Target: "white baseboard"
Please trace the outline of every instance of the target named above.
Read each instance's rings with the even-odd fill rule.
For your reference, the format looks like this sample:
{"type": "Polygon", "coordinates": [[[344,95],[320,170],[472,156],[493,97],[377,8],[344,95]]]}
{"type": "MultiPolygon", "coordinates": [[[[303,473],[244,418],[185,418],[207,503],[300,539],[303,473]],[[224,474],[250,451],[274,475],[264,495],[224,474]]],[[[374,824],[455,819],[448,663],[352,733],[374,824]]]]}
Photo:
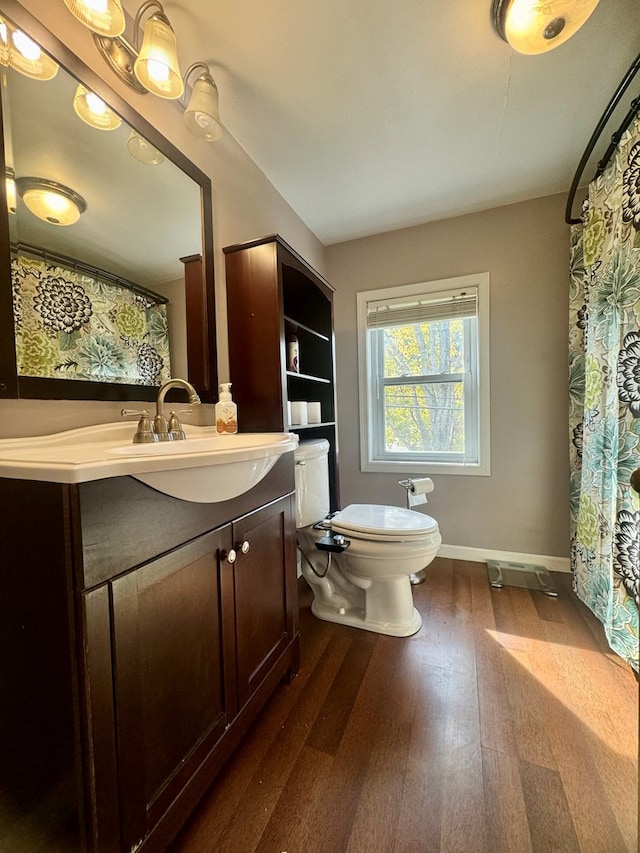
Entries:
{"type": "Polygon", "coordinates": [[[569,558],[512,552],[442,544],[438,552],[438,556],[477,562],[485,562],[489,559],[528,564],[542,565],[549,571],[563,572],[570,573],[570,563],[569,558]]]}

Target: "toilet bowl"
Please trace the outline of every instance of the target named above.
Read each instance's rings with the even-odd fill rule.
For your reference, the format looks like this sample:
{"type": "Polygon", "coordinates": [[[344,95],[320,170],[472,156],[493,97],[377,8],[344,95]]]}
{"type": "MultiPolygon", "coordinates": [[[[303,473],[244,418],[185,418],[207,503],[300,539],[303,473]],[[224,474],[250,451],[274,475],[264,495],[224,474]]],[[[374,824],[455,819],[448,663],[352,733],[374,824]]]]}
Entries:
{"type": "Polygon", "coordinates": [[[393,636],[405,637],[416,633],[421,627],[421,616],[414,606],[410,575],[425,568],[437,554],[441,541],[437,522],[429,516],[399,507],[369,504],[352,504],[328,518],[329,503],[327,455],[329,442],[322,440],[301,443],[296,451],[296,511],[302,574],[314,592],[312,611],[318,618],[393,636]],[[343,536],[349,546],[341,553],[318,551],[315,546],[316,540],[327,535],[327,531],[343,536]]]}

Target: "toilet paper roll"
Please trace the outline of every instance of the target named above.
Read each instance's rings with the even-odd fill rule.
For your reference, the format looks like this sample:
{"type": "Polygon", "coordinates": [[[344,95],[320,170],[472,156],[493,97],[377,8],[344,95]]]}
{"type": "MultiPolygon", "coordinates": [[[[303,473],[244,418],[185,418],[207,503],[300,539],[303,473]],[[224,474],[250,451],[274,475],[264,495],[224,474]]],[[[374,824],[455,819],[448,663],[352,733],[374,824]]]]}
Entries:
{"type": "Polygon", "coordinates": [[[423,495],[432,492],[434,489],[434,485],[431,478],[421,478],[419,479],[409,479],[409,492],[414,495],[423,495]]]}
{"type": "Polygon", "coordinates": [[[291,401],[291,423],[295,425],[308,425],[308,416],[307,403],[303,401],[291,401]]]}
{"type": "Polygon", "coordinates": [[[410,484],[408,490],[408,499],[409,507],[419,506],[427,503],[426,494],[432,492],[434,489],[433,481],[429,478],[422,478],[420,479],[410,480],[410,484]]]}
{"type": "Polygon", "coordinates": [[[318,424],[322,422],[321,413],[321,402],[308,402],[307,406],[308,414],[308,424],[318,424]]]}

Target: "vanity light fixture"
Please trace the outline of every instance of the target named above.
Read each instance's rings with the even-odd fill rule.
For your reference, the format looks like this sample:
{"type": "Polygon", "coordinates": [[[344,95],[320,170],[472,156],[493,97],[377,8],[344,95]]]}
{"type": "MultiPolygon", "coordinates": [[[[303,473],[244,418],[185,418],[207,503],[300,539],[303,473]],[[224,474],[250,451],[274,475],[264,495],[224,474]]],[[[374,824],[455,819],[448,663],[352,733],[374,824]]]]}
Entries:
{"type": "Polygon", "coordinates": [[[71,225],[78,221],[81,215],[87,208],[86,203],[82,197],[73,190],[57,182],[37,177],[19,177],[15,182],[17,191],[27,207],[35,216],[48,223],[61,226],[71,225]]]}
{"type": "Polygon", "coordinates": [[[140,93],[150,92],[166,99],[179,99],[183,94],[184,86],[178,63],[176,36],[161,4],[156,0],[147,0],[139,9],[135,18],[132,45],[122,36],[111,38],[94,33],[95,42],[102,55],[121,80],[140,93]],[[145,22],[143,32],[142,44],[139,45],[140,26],[144,15],[152,9],[156,10],[145,22]]]}
{"type": "Polygon", "coordinates": [[[73,103],[74,110],[78,116],[87,124],[94,128],[101,130],[113,130],[118,128],[121,124],[121,118],[108,107],[101,98],[81,84],[79,84],[76,90],[73,103]]]}
{"type": "Polygon", "coordinates": [[[124,31],[126,22],[120,0],[63,0],[66,6],[76,19],[94,32],[107,37],[113,37],[121,35],[124,31]]]}
{"type": "Polygon", "coordinates": [[[159,165],[165,160],[165,156],[142,136],[132,129],[127,142],[127,148],[130,154],[133,158],[146,165],[159,165]]]}
{"type": "Polygon", "coordinates": [[[599,0],[533,0],[493,0],[491,13],[494,30],[518,52],[532,55],[546,52],[564,43],[582,27],[597,6],[599,0]]]}
{"type": "Polygon", "coordinates": [[[220,139],[223,133],[220,119],[218,89],[207,65],[202,62],[195,62],[186,70],[184,77],[185,88],[190,74],[197,69],[202,70],[193,85],[192,93],[184,113],[184,123],[195,138],[207,141],[215,141],[220,139]]]}
{"type": "Polygon", "coordinates": [[[58,72],[59,66],[46,54],[42,51],[38,44],[31,39],[22,31],[13,27],[0,17],[0,63],[6,67],[10,67],[27,77],[38,80],[46,81],[54,78],[58,72]]]}

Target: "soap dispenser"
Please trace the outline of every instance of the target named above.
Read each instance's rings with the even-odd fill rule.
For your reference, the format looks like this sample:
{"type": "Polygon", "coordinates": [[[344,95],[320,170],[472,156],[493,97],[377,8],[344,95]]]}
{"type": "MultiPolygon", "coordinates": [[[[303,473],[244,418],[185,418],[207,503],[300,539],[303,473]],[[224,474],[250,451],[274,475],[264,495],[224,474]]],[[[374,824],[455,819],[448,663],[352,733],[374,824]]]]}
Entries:
{"type": "Polygon", "coordinates": [[[220,388],[219,401],[215,406],[216,428],[218,434],[234,434],[238,432],[237,413],[237,405],[233,402],[230,390],[232,383],[221,383],[220,388]]]}

